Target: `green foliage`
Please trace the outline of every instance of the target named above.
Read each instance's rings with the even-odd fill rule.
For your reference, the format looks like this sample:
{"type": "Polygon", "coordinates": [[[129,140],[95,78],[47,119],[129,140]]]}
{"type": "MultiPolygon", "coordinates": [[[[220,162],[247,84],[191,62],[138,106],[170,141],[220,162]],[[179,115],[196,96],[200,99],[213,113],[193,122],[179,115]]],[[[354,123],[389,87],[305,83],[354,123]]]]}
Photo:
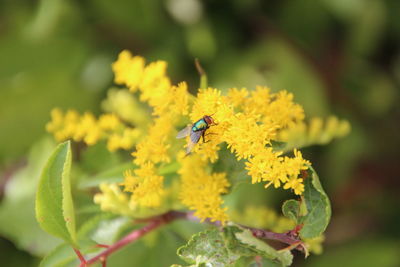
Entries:
{"type": "Polygon", "coordinates": [[[36,202],[36,217],[41,227],[47,232],[63,239],[75,247],[76,246],[75,217],[71,192],[70,178],[71,158],[71,153],[70,142],[68,141],[57,146],[43,170],[38,187],[36,202]]]}
{"type": "Polygon", "coordinates": [[[79,265],[79,261],[76,255],[69,244],[68,243],[64,243],[58,246],[45,257],[44,257],[39,266],[42,267],[55,267],[53,266],[62,267],[72,267],[77,266],[79,265]]]}
{"type": "Polygon", "coordinates": [[[329,199],[322,187],[318,177],[316,173],[312,167],[310,167],[308,175],[305,179],[305,184],[304,201],[306,205],[307,210],[307,214],[301,218],[300,222],[303,223],[303,227],[300,232],[300,236],[303,238],[313,238],[318,236],[322,234],[325,230],[330,220],[331,216],[331,208],[329,199]]]}
{"type": "Polygon", "coordinates": [[[283,215],[296,222],[297,224],[298,222],[298,221],[300,210],[300,205],[299,201],[292,199],[285,201],[283,205],[282,204],[282,209],[283,215]]]}
{"type": "Polygon", "coordinates": [[[304,177],[305,191],[302,197],[302,201],[298,201],[293,199],[285,201],[282,206],[282,211],[284,215],[302,226],[300,233],[300,237],[304,239],[311,239],[320,236],[325,230],[330,220],[331,214],[331,208],[329,199],[324,190],[314,169],[310,166],[306,177],[304,177]]]}
{"type": "Polygon", "coordinates": [[[250,231],[236,226],[226,226],[222,230],[216,229],[207,230],[193,236],[186,245],[178,249],[177,254],[184,260],[189,263],[196,264],[192,266],[206,266],[210,265],[215,266],[232,266],[243,257],[247,258],[259,255],[273,261],[278,262],[280,266],[287,266],[291,264],[293,255],[288,251],[279,252],[264,242],[254,237],[250,231]]]}

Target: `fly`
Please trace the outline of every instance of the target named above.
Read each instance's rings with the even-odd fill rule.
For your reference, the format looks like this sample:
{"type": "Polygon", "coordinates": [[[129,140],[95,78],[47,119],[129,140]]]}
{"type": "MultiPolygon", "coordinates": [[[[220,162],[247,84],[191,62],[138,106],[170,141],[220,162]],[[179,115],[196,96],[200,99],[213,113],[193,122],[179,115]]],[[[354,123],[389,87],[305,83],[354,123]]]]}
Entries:
{"type": "Polygon", "coordinates": [[[211,116],[206,115],[191,125],[189,125],[183,129],[177,134],[176,138],[180,139],[181,138],[185,138],[186,136],[190,136],[190,138],[186,151],[187,156],[191,151],[193,149],[194,145],[198,143],[201,137],[203,138],[203,142],[206,140],[204,139],[206,130],[211,126],[216,124],[211,116]]]}

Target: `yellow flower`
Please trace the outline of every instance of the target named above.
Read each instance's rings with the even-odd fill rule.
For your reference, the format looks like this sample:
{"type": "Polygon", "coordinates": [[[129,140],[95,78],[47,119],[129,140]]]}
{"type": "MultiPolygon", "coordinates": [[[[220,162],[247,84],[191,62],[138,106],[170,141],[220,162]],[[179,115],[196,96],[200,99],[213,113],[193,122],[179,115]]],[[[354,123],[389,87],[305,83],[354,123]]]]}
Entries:
{"type": "MultiPolygon", "coordinates": [[[[64,117],[62,111],[58,108],[54,108],[51,112],[51,121],[46,124],[46,130],[51,133],[55,133],[56,134],[63,125],[64,121],[64,117]]],[[[62,136],[58,136],[56,135],[56,136],[57,141],[61,141],[65,138],[58,139],[62,136]]]]}
{"type": "Polygon", "coordinates": [[[129,196],[121,191],[117,184],[106,184],[104,183],[99,186],[101,193],[96,194],[94,197],[94,203],[99,204],[102,210],[124,215],[130,215],[132,212],[129,206],[129,196]]]}
{"type": "MultiPolygon", "coordinates": [[[[197,96],[194,103],[192,107],[192,111],[190,115],[190,119],[194,122],[206,115],[213,116],[217,115],[218,108],[223,104],[223,99],[220,91],[214,88],[208,88],[206,89],[199,89],[197,96]]],[[[219,119],[216,117],[217,121],[219,119]]]]}
{"type": "Polygon", "coordinates": [[[283,157],[285,158],[280,157],[281,152],[273,152],[272,148],[267,148],[260,151],[261,152],[249,159],[249,162],[246,162],[246,168],[250,176],[252,176],[252,183],[267,182],[266,187],[273,184],[275,188],[280,187],[281,183],[285,183],[283,189],[293,189],[296,195],[301,195],[304,190],[303,179],[296,179],[300,174],[301,170],[305,170],[308,168],[309,162],[303,159],[301,153],[296,150],[294,152],[295,158],[283,157]]]}
{"type": "Polygon", "coordinates": [[[246,88],[242,88],[239,90],[236,88],[231,88],[233,89],[229,89],[227,96],[229,102],[235,107],[240,107],[245,104],[246,101],[249,94],[248,90],[246,88]]]}
{"type": "Polygon", "coordinates": [[[134,170],[135,176],[133,176],[131,171],[127,171],[124,173],[125,179],[123,184],[126,192],[132,192],[132,198],[140,205],[146,207],[156,207],[160,206],[162,199],[165,194],[163,183],[164,177],[156,174],[155,171],[154,165],[150,163],[145,163],[138,169],[134,170]]]}
{"type": "Polygon", "coordinates": [[[289,188],[294,190],[295,194],[300,195],[304,192],[304,187],[303,180],[304,179],[300,178],[291,177],[287,183],[285,184],[283,188],[285,189],[289,189],[289,188]]]}
{"type": "Polygon", "coordinates": [[[164,116],[156,118],[154,123],[149,129],[148,136],[143,139],[136,147],[136,151],[131,154],[134,156],[134,164],[141,165],[147,162],[159,163],[162,162],[170,162],[170,157],[168,153],[168,149],[170,148],[170,144],[167,142],[171,133],[173,124],[173,119],[170,115],[166,114],[164,116]]]}
{"type": "Polygon", "coordinates": [[[226,130],[224,134],[224,138],[228,144],[228,148],[230,148],[232,152],[235,152],[238,159],[239,160],[243,158],[247,159],[252,155],[256,155],[258,152],[263,150],[266,145],[270,143],[271,138],[275,136],[276,126],[264,124],[260,124],[255,117],[248,114],[239,113],[235,115],[237,116],[232,116],[230,122],[230,127],[226,130]]]}
{"type": "Polygon", "coordinates": [[[127,90],[120,90],[115,88],[109,90],[107,94],[107,98],[102,102],[102,108],[107,112],[114,113],[120,118],[124,121],[128,122],[140,128],[144,128],[148,125],[149,121],[149,115],[147,110],[134,96],[127,90]]]}
{"type": "Polygon", "coordinates": [[[145,60],[141,57],[137,56],[133,57],[129,51],[125,50],[120,53],[117,61],[112,64],[112,68],[115,74],[115,84],[126,84],[131,91],[136,91],[138,86],[142,80],[142,73],[144,72],[144,68],[145,60]]]}
{"type": "Polygon", "coordinates": [[[179,196],[182,203],[190,209],[195,211],[195,215],[203,221],[209,217],[212,221],[218,221],[225,223],[228,219],[226,212],[227,208],[221,207],[223,203],[221,196],[221,194],[227,193],[228,187],[230,186],[225,173],[218,173],[208,174],[204,168],[207,163],[200,158],[200,156],[194,155],[190,157],[181,158],[180,161],[182,165],[180,170],[178,172],[181,176],[181,190],[179,196]]]}
{"type": "Polygon", "coordinates": [[[177,85],[179,86],[172,86],[171,90],[171,94],[173,95],[172,103],[170,108],[173,113],[181,115],[186,115],[188,114],[189,104],[189,95],[186,82],[182,82],[177,85]]]}
{"type": "Polygon", "coordinates": [[[93,114],[86,112],[80,119],[80,123],[76,125],[76,129],[73,138],[76,141],[84,140],[86,144],[91,145],[92,145],[98,142],[98,141],[101,137],[102,133],[102,131],[98,125],[96,120],[93,114]]]}
{"type": "Polygon", "coordinates": [[[331,141],[332,139],[345,136],[350,132],[350,125],[348,121],[344,120],[340,120],[334,116],[329,116],[325,121],[321,118],[317,117],[311,118],[307,124],[301,121],[295,123],[291,125],[287,128],[279,131],[278,136],[278,140],[285,142],[285,149],[288,150],[292,149],[296,147],[302,147],[311,145],[316,144],[325,144],[331,141]]]}
{"type": "Polygon", "coordinates": [[[270,102],[272,97],[270,93],[270,89],[266,87],[258,86],[257,86],[255,90],[251,91],[250,97],[248,97],[244,104],[243,108],[246,113],[251,114],[258,114],[259,116],[264,115],[268,113],[268,106],[270,102]]]}
{"type": "Polygon", "coordinates": [[[134,192],[139,182],[139,178],[138,180],[133,174],[133,171],[131,170],[128,170],[124,171],[124,182],[121,184],[124,185],[124,191],[129,192],[134,192]]]}
{"type": "Polygon", "coordinates": [[[131,149],[139,138],[141,134],[141,131],[137,129],[133,129],[127,128],[123,130],[122,135],[118,133],[113,133],[108,137],[107,146],[108,150],[111,151],[115,151],[118,149],[122,149],[127,150],[131,149]]]}
{"type": "Polygon", "coordinates": [[[288,176],[292,176],[297,177],[300,173],[301,170],[307,170],[310,163],[309,161],[303,159],[301,152],[296,149],[294,149],[294,158],[285,157],[284,161],[285,163],[286,171],[288,175],[288,176]]]}
{"type": "Polygon", "coordinates": [[[64,115],[60,109],[57,108],[52,110],[51,115],[52,121],[46,124],[46,128],[48,132],[53,133],[57,141],[63,141],[67,139],[72,138],[75,134],[76,129],[78,124],[80,120],[79,115],[76,111],[72,110],[68,110],[65,115],[64,115]]]}
{"type": "Polygon", "coordinates": [[[264,117],[264,121],[271,121],[276,124],[281,126],[279,128],[284,128],[296,122],[300,121],[304,119],[304,112],[303,108],[299,105],[293,102],[293,94],[289,93],[285,91],[280,91],[272,96],[274,100],[270,102],[267,106],[267,110],[265,112],[264,117]]]}
{"type": "Polygon", "coordinates": [[[88,112],[81,116],[74,110],[68,110],[64,117],[61,110],[55,108],[52,112],[52,121],[48,123],[46,127],[49,132],[53,133],[58,141],[62,141],[71,138],[75,141],[83,141],[89,146],[97,143],[101,140],[107,140],[107,147],[110,151],[114,151],[118,149],[123,149],[127,150],[132,148],[137,142],[142,134],[140,130],[135,128],[131,128],[123,124],[121,120],[114,114],[102,114],[97,120],[94,115],[88,112]]]}
{"type": "Polygon", "coordinates": [[[118,117],[114,114],[102,114],[99,118],[99,127],[104,130],[115,130],[122,125],[118,117]]]}

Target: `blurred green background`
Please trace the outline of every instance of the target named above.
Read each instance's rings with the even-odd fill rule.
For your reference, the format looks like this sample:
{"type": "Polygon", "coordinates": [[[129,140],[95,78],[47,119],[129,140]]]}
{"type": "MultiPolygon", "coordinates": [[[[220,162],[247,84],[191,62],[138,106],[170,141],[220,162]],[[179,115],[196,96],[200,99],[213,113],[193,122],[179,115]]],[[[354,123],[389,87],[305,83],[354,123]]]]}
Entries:
{"type": "MultiPolygon", "coordinates": [[[[232,0],[228,1],[172,0],[98,0],[76,1],[55,0],[21,1],[3,0],[0,4],[0,195],[0,258],[3,266],[36,266],[45,248],[39,247],[44,234],[33,235],[29,228],[32,224],[35,178],[41,169],[32,168],[24,174],[15,175],[26,162],[28,157],[42,163],[39,151],[27,151],[45,135],[45,124],[53,107],[70,108],[100,112],[100,103],[113,83],[113,76],[110,65],[121,50],[126,49],[143,56],[149,61],[160,59],[169,62],[168,71],[174,83],[184,80],[189,82],[191,89],[194,93],[199,79],[194,66],[194,58],[199,58],[209,77],[209,84],[223,90],[233,87],[252,88],[256,85],[266,85],[276,90],[286,89],[294,93],[296,101],[304,105],[307,117],[335,114],[350,121],[352,128],[351,134],[324,147],[317,146],[304,149],[305,156],[312,161],[332,201],[333,217],[326,234],[323,254],[304,260],[299,254],[293,266],[400,266],[400,219],[399,206],[400,168],[399,159],[400,139],[400,110],[399,106],[400,70],[400,1],[392,0],[232,0]],[[23,224],[27,232],[24,236],[13,224],[23,224]]],[[[42,142],[37,150],[47,146],[42,142]]]]}

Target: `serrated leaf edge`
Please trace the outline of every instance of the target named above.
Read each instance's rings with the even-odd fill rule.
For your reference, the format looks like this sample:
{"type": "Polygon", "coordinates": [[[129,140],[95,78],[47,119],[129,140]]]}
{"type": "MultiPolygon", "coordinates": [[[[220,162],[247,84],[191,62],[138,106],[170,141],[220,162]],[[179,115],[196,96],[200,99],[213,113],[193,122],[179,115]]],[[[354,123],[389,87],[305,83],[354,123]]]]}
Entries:
{"type": "Polygon", "coordinates": [[[67,141],[67,153],[65,162],[64,162],[61,180],[62,190],[62,212],[67,229],[70,235],[72,241],[74,245],[77,245],[77,238],[75,224],[75,220],[74,205],[72,197],[71,186],[70,171],[72,163],[71,146],[69,141],[67,141]],[[70,210],[68,212],[67,201],[69,201],[70,206],[70,210]]]}
{"type": "MultiPolygon", "coordinates": [[[[39,190],[37,190],[35,198],[35,215],[36,219],[40,226],[44,231],[60,238],[72,244],[72,245],[76,245],[75,241],[72,238],[69,232],[67,225],[61,225],[58,220],[56,220],[52,217],[47,218],[54,222],[54,225],[61,230],[58,232],[48,231],[47,227],[43,225],[41,215],[42,212],[38,204],[43,202],[42,198],[40,197],[39,190]],[[64,234],[58,234],[62,232],[64,234]]],[[[58,145],[54,150],[47,161],[41,173],[39,181],[38,188],[47,187],[51,188],[49,183],[49,179],[46,181],[42,178],[45,173],[49,171],[50,167],[56,159],[57,155],[66,143],[69,145],[69,141],[67,141],[58,145]]],[[[65,159],[67,160],[69,150],[68,146],[67,153],[65,159]]],[[[62,209],[62,214],[65,222],[64,212],[62,209]]],[[[53,194],[53,191],[49,189],[49,193],[53,194]]],[[[61,175],[64,176],[64,168],[61,175]]],[[[61,207],[63,210],[63,203],[61,203],[61,207]]],[[[61,180],[61,186],[63,186],[63,182],[61,180]]],[[[62,191],[62,197],[64,197],[64,193],[62,191]]],[[[63,169],[65,165],[65,161],[63,167],[63,169]]]]}

